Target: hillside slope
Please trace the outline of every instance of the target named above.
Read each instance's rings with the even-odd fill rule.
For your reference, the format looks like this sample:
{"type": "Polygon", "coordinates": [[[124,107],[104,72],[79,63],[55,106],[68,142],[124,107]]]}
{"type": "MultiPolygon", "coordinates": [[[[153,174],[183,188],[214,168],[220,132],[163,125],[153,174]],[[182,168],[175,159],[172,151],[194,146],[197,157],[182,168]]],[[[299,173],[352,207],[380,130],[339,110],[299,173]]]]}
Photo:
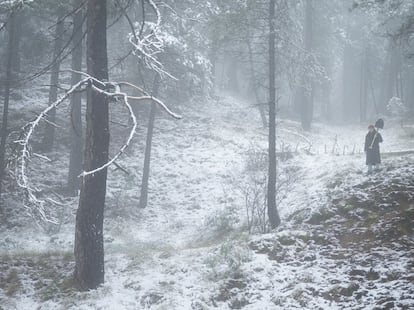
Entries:
{"type": "MultiPolygon", "coordinates": [[[[26,214],[21,201],[15,195],[8,198],[8,216],[1,228],[0,307],[7,309],[206,309],[214,308],[277,309],[345,309],[363,309],[368,307],[409,309],[413,304],[412,222],[414,209],[412,191],[413,187],[414,157],[410,155],[384,157],[383,172],[367,177],[364,172],[364,158],[360,150],[366,128],[344,127],[315,124],[311,133],[302,132],[295,121],[278,121],[278,151],[290,151],[289,159],[280,163],[280,167],[294,171],[294,176],[278,206],[284,223],[273,233],[251,236],[246,233],[245,200],[239,189],[244,180],[251,149],[266,151],[266,131],[261,128],[257,111],[253,106],[230,97],[223,97],[209,102],[196,102],[180,109],[184,119],[177,122],[160,115],[156,123],[151,170],[149,204],[145,210],[138,207],[145,128],[140,128],[134,143],[119,163],[128,173],[111,168],[108,183],[108,195],[105,216],[106,281],[102,287],[93,292],[79,293],[72,287],[74,220],[77,203],[75,198],[63,197],[64,206],[60,209],[61,226],[47,233],[36,226],[26,214]]],[[[51,162],[39,162],[40,167],[31,173],[34,184],[44,185],[46,195],[60,192],[64,186],[67,159],[65,147],[61,145],[55,153],[50,154],[51,162]]],[[[384,152],[414,148],[414,143],[407,134],[396,127],[384,131],[384,152]]],[[[121,129],[112,134],[113,145],[119,145],[124,137],[121,129]]]]}

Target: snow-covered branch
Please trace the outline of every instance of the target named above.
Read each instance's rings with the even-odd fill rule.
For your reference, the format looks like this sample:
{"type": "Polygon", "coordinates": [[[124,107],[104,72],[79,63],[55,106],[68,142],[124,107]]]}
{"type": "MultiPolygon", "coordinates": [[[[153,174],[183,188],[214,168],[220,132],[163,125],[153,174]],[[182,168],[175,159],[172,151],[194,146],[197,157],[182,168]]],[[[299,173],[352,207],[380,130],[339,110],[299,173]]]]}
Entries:
{"type": "Polygon", "coordinates": [[[142,23],[137,22],[132,25],[132,32],[128,36],[128,40],[131,44],[133,48],[133,54],[142,60],[147,67],[153,70],[162,76],[167,76],[176,80],[176,78],[166,71],[162,63],[157,57],[157,55],[163,52],[165,44],[161,30],[161,25],[162,17],[158,7],[153,0],[147,0],[147,2],[155,14],[155,22],[145,20],[145,15],[142,23]]]}
{"type": "Polygon", "coordinates": [[[14,141],[22,147],[20,158],[19,156],[20,165],[16,165],[16,169],[19,169],[16,174],[18,177],[17,181],[19,186],[25,191],[27,197],[26,197],[30,204],[35,206],[35,211],[40,215],[40,219],[47,222],[56,223],[56,219],[50,218],[46,216],[45,205],[45,201],[38,198],[35,194],[36,191],[32,186],[27,175],[28,163],[30,162],[31,154],[30,140],[36,128],[42,120],[44,120],[49,112],[57,107],[67,99],[71,94],[79,89],[83,85],[87,84],[90,79],[86,78],[73,85],[62,97],[42,111],[34,120],[27,124],[24,128],[26,132],[21,140],[14,141]]]}
{"type": "MultiPolygon", "coordinates": [[[[124,82],[119,83],[115,82],[103,82],[83,72],[77,72],[85,77],[73,86],[55,102],[51,104],[45,109],[32,121],[27,124],[24,128],[25,132],[22,139],[14,141],[21,146],[21,151],[18,165],[16,165],[18,180],[18,184],[25,192],[32,214],[36,214],[40,215],[40,219],[43,221],[57,224],[57,220],[53,218],[48,217],[45,209],[46,201],[50,203],[50,199],[43,200],[37,197],[36,193],[38,190],[33,187],[30,182],[27,171],[32,156],[30,142],[34,132],[42,120],[46,120],[46,116],[51,110],[56,108],[68,98],[72,94],[77,91],[84,90],[88,87],[94,91],[103,94],[109,98],[116,102],[122,101],[127,109],[133,124],[132,128],[126,141],[113,158],[103,165],[91,171],[83,171],[80,175],[80,177],[91,175],[106,168],[115,162],[124,152],[131,142],[136,132],[137,122],[135,115],[128,100],[141,101],[153,101],[171,116],[177,119],[181,119],[181,116],[173,112],[160,100],[147,94],[143,89],[130,83],[124,82]],[[143,96],[130,96],[125,92],[120,91],[122,85],[132,87],[141,91],[143,96]]],[[[46,159],[48,158],[35,153],[35,156],[46,159]]]]}

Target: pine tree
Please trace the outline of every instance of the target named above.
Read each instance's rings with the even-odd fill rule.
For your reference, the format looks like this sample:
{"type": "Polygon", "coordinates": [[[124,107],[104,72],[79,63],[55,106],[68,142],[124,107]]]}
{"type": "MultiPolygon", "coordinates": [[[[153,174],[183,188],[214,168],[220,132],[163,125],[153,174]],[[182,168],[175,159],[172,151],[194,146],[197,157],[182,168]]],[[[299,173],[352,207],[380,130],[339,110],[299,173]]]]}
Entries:
{"type": "MultiPolygon", "coordinates": [[[[81,289],[94,289],[104,282],[104,259],[103,224],[107,174],[106,168],[84,178],[82,184],[78,210],[76,216],[75,247],[75,280],[81,289]]],[[[89,171],[104,165],[108,160],[109,136],[108,97],[89,88],[87,96],[86,127],[86,134],[83,169],[89,171]]],[[[87,73],[98,80],[108,80],[107,40],[106,33],[106,0],[87,0],[87,73]]],[[[102,87],[97,83],[95,87],[102,87]]]]}

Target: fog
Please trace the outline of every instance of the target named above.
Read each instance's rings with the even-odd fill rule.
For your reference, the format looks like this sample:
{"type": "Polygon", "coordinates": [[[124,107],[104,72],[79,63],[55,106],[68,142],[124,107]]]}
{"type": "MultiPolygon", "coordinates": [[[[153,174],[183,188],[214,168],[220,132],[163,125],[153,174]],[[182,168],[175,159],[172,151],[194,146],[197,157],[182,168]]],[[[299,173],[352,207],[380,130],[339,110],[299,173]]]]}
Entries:
{"type": "Polygon", "coordinates": [[[0,100],[1,104],[0,155],[0,309],[409,309],[414,307],[413,265],[414,165],[414,3],[410,0],[84,0],[59,1],[41,0],[0,0],[0,100]]]}

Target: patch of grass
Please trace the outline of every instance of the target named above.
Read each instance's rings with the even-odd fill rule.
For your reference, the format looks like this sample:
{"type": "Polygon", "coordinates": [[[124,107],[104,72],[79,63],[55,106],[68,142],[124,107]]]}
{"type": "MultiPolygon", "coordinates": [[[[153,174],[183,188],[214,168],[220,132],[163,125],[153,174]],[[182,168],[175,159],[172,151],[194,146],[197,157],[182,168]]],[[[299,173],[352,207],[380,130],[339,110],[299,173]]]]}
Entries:
{"type": "Polygon", "coordinates": [[[225,235],[234,230],[236,224],[239,223],[239,219],[237,215],[238,214],[234,207],[227,207],[215,213],[207,218],[205,225],[215,236],[220,236],[225,235]]]}
{"type": "Polygon", "coordinates": [[[60,296],[72,293],[75,290],[72,278],[73,262],[73,254],[70,252],[45,252],[41,253],[33,252],[25,252],[18,255],[7,256],[1,257],[5,268],[11,269],[5,277],[0,276],[0,286],[6,293],[10,297],[15,296],[18,291],[22,288],[21,275],[25,276],[25,286],[32,287],[35,295],[39,300],[44,301],[55,299],[60,296]]]}
{"type": "Polygon", "coordinates": [[[2,284],[2,288],[6,291],[6,295],[10,297],[14,296],[19,290],[22,286],[22,284],[17,270],[15,269],[11,269],[8,274],[4,280],[4,287],[2,284]]]}
{"type": "Polygon", "coordinates": [[[220,279],[231,278],[239,278],[242,273],[243,275],[242,269],[241,271],[242,264],[251,260],[251,254],[249,248],[233,241],[227,241],[219,247],[205,259],[205,263],[208,267],[209,270],[208,277],[210,280],[215,281],[220,279]]]}

